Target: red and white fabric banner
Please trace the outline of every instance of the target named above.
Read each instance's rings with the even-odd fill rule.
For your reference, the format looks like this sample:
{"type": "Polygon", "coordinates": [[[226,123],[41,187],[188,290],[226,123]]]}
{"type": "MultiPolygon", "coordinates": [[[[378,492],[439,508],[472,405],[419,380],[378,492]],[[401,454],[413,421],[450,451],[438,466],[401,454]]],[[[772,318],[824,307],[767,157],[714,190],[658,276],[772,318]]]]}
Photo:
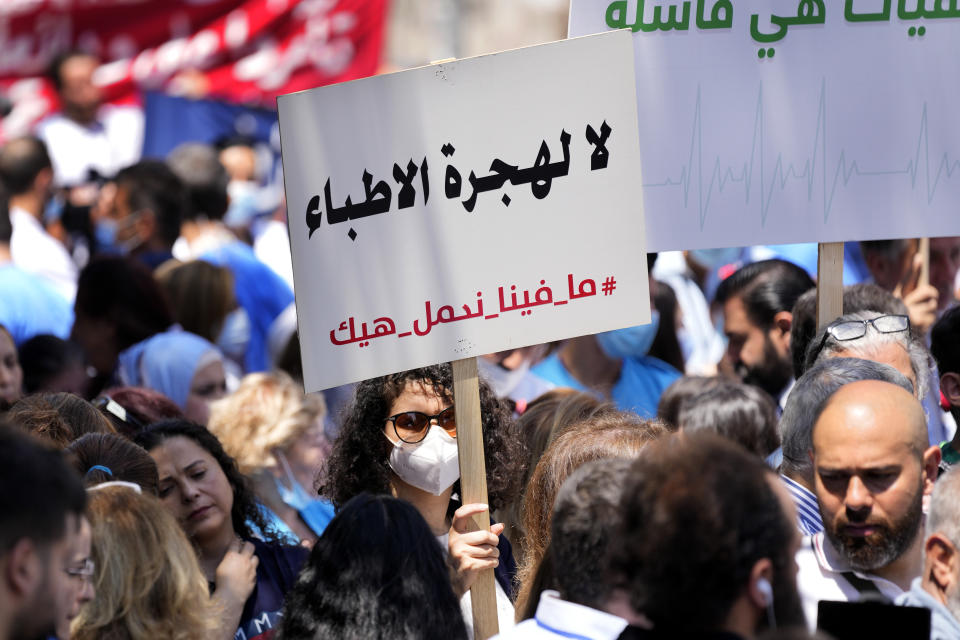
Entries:
{"type": "Polygon", "coordinates": [[[27,132],[35,122],[58,107],[54,90],[45,77],[48,66],[56,53],[75,48],[96,53],[104,61],[95,78],[109,102],[134,102],[140,89],[156,89],[223,99],[235,102],[273,107],[277,95],[375,74],[379,65],[388,0],[4,0],[0,5],[0,93],[14,105],[0,127],[0,140],[27,132]]]}

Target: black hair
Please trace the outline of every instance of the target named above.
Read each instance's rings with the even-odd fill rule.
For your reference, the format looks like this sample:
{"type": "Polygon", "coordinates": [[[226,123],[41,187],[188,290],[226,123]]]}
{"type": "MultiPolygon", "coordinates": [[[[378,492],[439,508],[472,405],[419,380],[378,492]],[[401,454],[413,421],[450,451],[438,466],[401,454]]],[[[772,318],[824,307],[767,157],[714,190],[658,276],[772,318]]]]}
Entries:
{"type": "MultiPolygon", "coordinates": [[[[364,381],[358,384],[352,404],[345,410],[343,423],[320,481],[320,492],[340,508],[351,498],[363,492],[390,494],[390,471],[388,460],[392,445],[383,434],[384,425],[392,402],[402,394],[408,383],[423,383],[426,388],[431,388],[440,396],[452,402],[453,381],[450,365],[443,364],[393,374],[364,381]]],[[[512,437],[511,418],[506,405],[497,398],[485,381],[480,379],[480,400],[489,503],[491,510],[497,510],[514,496],[519,476],[515,466],[525,459],[524,445],[520,439],[512,437]]],[[[459,482],[453,490],[459,491],[459,482]]]]}
{"type": "Polygon", "coordinates": [[[761,460],[715,434],[700,433],[687,436],[675,435],[650,444],[642,456],[635,461],[626,480],[621,507],[623,523],[611,544],[611,579],[626,590],[633,608],[644,613],[665,638],[720,630],[736,600],[748,584],[756,562],[769,558],[773,568],[773,581],[779,625],[788,626],[803,618],[795,586],[789,591],[794,561],[791,546],[796,526],[786,516],[770,483],[778,481],[761,460]]]}
{"type": "Polygon", "coordinates": [[[159,482],[157,466],[152,457],[140,446],[120,435],[108,433],[88,433],[71,443],[66,449],[69,453],[68,459],[81,476],[87,487],[110,481],[125,481],[137,484],[146,492],[155,496],[158,494],[159,482]]]}
{"type": "Polygon", "coordinates": [[[401,640],[455,640],[467,637],[458,599],[453,592],[442,550],[417,508],[394,497],[359,494],[346,503],[316,543],[295,585],[287,594],[281,625],[276,634],[277,640],[307,639],[370,640],[378,639],[401,640]]]}
{"type": "MultiPolygon", "coordinates": [[[[550,558],[556,586],[564,600],[595,608],[603,608],[611,588],[606,577],[610,541],[622,520],[620,505],[623,488],[633,461],[625,458],[591,460],[575,470],[564,482],[557,493],[551,524],[551,535],[547,554],[550,558]]],[[[539,594],[530,600],[539,601],[539,594]]]]}
{"type": "Polygon", "coordinates": [[[659,281],[654,281],[653,291],[654,295],[654,305],[660,316],[657,332],[649,350],[648,355],[655,357],[671,365],[679,371],[683,371],[686,366],[677,334],[676,325],[677,315],[679,307],[675,292],[669,284],[659,281]]]}
{"type": "Polygon", "coordinates": [[[250,480],[240,472],[235,460],[226,453],[217,437],[204,427],[186,420],[172,419],[155,423],[134,435],[134,442],[149,452],[170,438],[184,437],[192,441],[212,456],[217,462],[227,479],[233,491],[233,505],[231,511],[231,519],[235,533],[242,538],[248,540],[255,537],[249,523],[254,524],[270,542],[280,541],[280,535],[267,522],[260,508],[250,480]]]}
{"type": "Polygon", "coordinates": [[[467,635],[458,599],[454,594],[443,552],[420,513],[410,504],[392,497],[361,494],[347,502],[317,541],[296,583],[287,595],[277,640],[333,638],[348,640],[386,639],[395,640],[465,639],[467,635]]]}
{"type": "Polygon", "coordinates": [[[116,326],[116,339],[119,352],[135,344],[165,330],[174,322],[165,294],[146,266],[130,257],[101,256],[92,260],[80,273],[75,305],[77,312],[91,318],[108,319],[116,326]]]}
{"type": "Polygon", "coordinates": [[[125,189],[128,197],[128,203],[132,212],[146,210],[151,211],[155,217],[159,231],[159,238],[171,247],[180,235],[183,213],[187,205],[186,188],[182,181],[164,162],[156,160],[143,160],[118,172],[114,180],[117,186],[125,189]]]}
{"type": "MultiPolygon", "coordinates": [[[[805,356],[810,343],[817,333],[816,288],[808,291],[798,298],[792,310],[791,341],[791,355],[794,378],[799,379],[805,371],[805,356]]],[[[843,293],[843,313],[871,310],[887,314],[907,315],[907,309],[902,301],[877,285],[870,283],[861,283],[844,287],[843,293]]]]}
{"type": "Polygon", "coordinates": [[[769,329],[773,324],[776,314],[782,311],[791,311],[798,298],[816,285],[804,269],[792,263],[778,259],[772,259],[749,264],[741,268],[720,283],[716,293],[716,299],[721,305],[736,296],[741,298],[748,317],[754,325],[765,330],[769,329]]]}
{"type": "Polygon", "coordinates": [[[682,404],[687,398],[697,395],[715,387],[722,383],[722,379],[715,376],[698,376],[684,375],[676,380],[665,389],[660,398],[658,404],[656,417],[661,420],[669,430],[676,431],[679,427],[679,415],[682,404]]]}
{"type": "Polygon", "coordinates": [[[0,181],[9,195],[14,196],[24,194],[32,189],[34,181],[42,170],[52,168],[52,163],[45,144],[42,140],[34,136],[25,136],[8,141],[0,150],[0,181]]]}
{"type": "Polygon", "coordinates": [[[49,334],[41,334],[33,337],[21,344],[18,351],[22,369],[25,391],[29,394],[46,389],[51,380],[70,366],[75,365],[83,366],[85,361],[83,349],[77,344],[49,334]]]}
{"type": "Polygon", "coordinates": [[[40,544],[50,543],[64,537],[67,514],[82,515],[86,502],[86,494],[80,479],[67,463],[62,452],[19,430],[9,423],[0,424],[0,514],[0,553],[6,554],[20,539],[29,538],[40,544]]]}
{"type": "Polygon", "coordinates": [[[960,373],[960,306],[955,306],[943,314],[941,318],[936,322],[931,331],[931,351],[941,375],[945,373],[960,373]]]}
{"type": "Polygon", "coordinates": [[[5,188],[0,185],[0,244],[9,245],[12,237],[12,224],[10,219],[9,202],[9,197],[6,192],[5,188]]]}
{"type": "Polygon", "coordinates": [[[47,68],[47,76],[58,93],[62,91],[63,85],[63,81],[61,72],[62,68],[69,60],[80,57],[98,60],[97,56],[91,53],[76,49],[72,49],[60,53],[54,56],[47,68]]]}
{"type": "Polygon", "coordinates": [[[777,428],[776,406],[769,394],[754,386],[731,382],[722,382],[718,386],[687,398],[681,403],[677,425],[688,433],[703,430],[710,431],[739,444],[752,453],[764,458],[769,455],[780,446],[780,438],[777,428]]]}
{"type": "Polygon", "coordinates": [[[198,143],[185,143],[174,149],[167,158],[167,163],[173,172],[177,174],[186,188],[187,206],[183,216],[185,220],[207,219],[212,220],[221,220],[228,209],[229,199],[227,191],[229,176],[219,159],[218,154],[212,146],[198,143]]]}

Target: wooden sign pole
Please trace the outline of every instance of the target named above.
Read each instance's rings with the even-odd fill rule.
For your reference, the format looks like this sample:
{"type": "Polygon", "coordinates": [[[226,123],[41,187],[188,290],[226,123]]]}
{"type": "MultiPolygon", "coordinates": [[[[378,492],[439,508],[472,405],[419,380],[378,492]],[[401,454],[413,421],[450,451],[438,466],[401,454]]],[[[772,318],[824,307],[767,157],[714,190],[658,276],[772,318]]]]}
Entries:
{"type": "Polygon", "coordinates": [[[818,330],[822,328],[838,317],[843,314],[843,264],[844,246],[842,242],[818,243],[817,311],[817,324],[818,330]]]}
{"type": "MultiPolygon", "coordinates": [[[[478,366],[476,356],[451,362],[453,377],[455,411],[460,472],[461,504],[488,503],[479,388],[478,366]]],[[[470,589],[473,620],[474,640],[485,640],[499,633],[496,599],[496,583],[493,569],[481,572],[470,589]]],[[[490,515],[487,511],[471,516],[471,531],[488,530],[490,526],[490,515]]],[[[431,66],[453,62],[455,58],[431,61],[431,66]]]]}
{"type": "MultiPolygon", "coordinates": [[[[477,358],[473,357],[452,362],[455,410],[460,469],[461,499],[463,504],[477,503],[488,504],[480,402],[477,358]]],[[[474,639],[486,640],[499,632],[497,613],[494,570],[490,569],[480,573],[470,590],[472,607],[474,639]]],[[[487,530],[490,526],[490,513],[486,511],[472,516],[472,530],[487,530]]]]}

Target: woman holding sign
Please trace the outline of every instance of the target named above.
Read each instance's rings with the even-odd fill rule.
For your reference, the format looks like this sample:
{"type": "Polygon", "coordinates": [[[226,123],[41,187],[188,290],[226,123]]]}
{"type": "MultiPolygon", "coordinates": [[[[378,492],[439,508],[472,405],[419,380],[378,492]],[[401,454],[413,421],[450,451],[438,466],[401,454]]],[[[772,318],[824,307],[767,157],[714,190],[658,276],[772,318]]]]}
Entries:
{"type": "MultiPolygon", "coordinates": [[[[460,596],[465,619],[471,621],[468,590],[480,571],[493,568],[496,574],[498,615],[502,629],[513,624],[512,580],[516,567],[508,541],[500,535],[504,525],[495,523],[488,531],[466,532],[470,516],[486,509],[487,505],[459,505],[459,465],[453,399],[453,383],[450,365],[437,365],[363,381],[358,386],[353,404],[348,408],[321,483],[320,493],[331,499],[338,509],[359,493],[391,494],[415,505],[440,543],[449,553],[455,568],[454,589],[460,596]]],[[[498,509],[511,498],[518,482],[514,466],[522,458],[520,441],[508,443],[510,412],[481,380],[480,396],[490,509],[498,509]]]]}

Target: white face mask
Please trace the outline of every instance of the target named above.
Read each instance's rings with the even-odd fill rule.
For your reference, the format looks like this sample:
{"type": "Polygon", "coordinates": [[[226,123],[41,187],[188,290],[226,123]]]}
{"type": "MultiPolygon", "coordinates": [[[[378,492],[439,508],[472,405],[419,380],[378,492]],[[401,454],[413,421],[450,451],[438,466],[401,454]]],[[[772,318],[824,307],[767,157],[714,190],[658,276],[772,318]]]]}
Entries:
{"type": "Polygon", "coordinates": [[[389,456],[389,466],[405,482],[434,495],[440,495],[460,478],[457,441],[443,429],[435,425],[431,425],[427,435],[421,442],[414,444],[397,441],[389,456]]]}

